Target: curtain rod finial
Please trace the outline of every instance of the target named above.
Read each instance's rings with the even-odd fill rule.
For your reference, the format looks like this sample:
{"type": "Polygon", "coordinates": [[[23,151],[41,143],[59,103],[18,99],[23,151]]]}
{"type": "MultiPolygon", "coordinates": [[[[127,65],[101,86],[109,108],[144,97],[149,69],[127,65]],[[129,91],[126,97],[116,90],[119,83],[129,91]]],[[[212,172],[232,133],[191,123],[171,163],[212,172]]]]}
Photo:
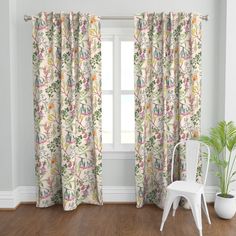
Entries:
{"type": "Polygon", "coordinates": [[[209,16],[207,15],[203,16],[202,15],[202,19],[206,21],[210,20],[209,19],[209,16]]]}
{"type": "Polygon", "coordinates": [[[24,15],[24,21],[26,22],[32,20],[32,17],[27,15],[24,15]]]}

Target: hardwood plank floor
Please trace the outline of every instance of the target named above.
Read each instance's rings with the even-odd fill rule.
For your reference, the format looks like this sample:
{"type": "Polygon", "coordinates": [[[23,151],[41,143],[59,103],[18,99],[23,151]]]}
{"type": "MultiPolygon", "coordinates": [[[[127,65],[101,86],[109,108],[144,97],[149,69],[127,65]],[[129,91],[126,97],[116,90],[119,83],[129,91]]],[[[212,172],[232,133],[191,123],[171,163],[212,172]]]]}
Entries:
{"type": "MultiPolygon", "coordinates": [[[[133,204],[105,204],[104,206],[84,205],[80,205],[76,210],[69,212],[63,211],[62,206],[59,205],[44,209],[37,208],[33,205],[21,205],[14,211],[0,211],[0,236],[65,236],[123,236],[190,236],[199,235],[190,210],[178,209],[175,218],[170,214],[165,225],[162,234],[159,230],[162,214],[162,210],[153,205],[145,205],[142,209],[137,209],[133,204]]],[[[236,236],[236,217],[231,220],[222,220],[216,217],[213,206],[209,205],[210,216],[212,221],[212,225],[208,225],[207,220],[203,214],[203,236],[236,236]]]]}

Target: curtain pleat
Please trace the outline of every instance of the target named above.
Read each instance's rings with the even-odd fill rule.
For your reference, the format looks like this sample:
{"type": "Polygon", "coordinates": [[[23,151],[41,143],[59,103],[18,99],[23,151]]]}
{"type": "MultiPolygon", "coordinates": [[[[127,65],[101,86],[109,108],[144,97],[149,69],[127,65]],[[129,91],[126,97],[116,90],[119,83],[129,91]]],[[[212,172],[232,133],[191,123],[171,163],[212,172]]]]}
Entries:
{"type": "MultiPolygon", "coordinates": [[[[134,35],[135,41],[135,72],[136,76],[135,89],[135,130],[136,134],[135,147],[135,157],[136,155],[135,168],[137,207],[141,207],[145,202],[150,203],[154,203],[163,209],[166,192],[166,188],[170,182],[171,159],[174,146],[177,142],[199,136],[200,131],[201,77],[201,19],[198,14],[190,13],[144,13],[135,17],[135,31],[134,35]]],[[[185,179],[185,170],[184,149],[178,149],[179,153],[176,157],[175,170],[175,178],[185,179]]]]}
{"type": "Polygon", "coordinates": [[[37,207],[47,207],[59,203],[63,203],[64,210],[74,210],[81,202],[96,204],[102,204],[101,171],[102,171],[101,140],[101,47],[100,20],[98,17],[80,13],[40,13],[38,16],[33,18],[33,57],[34,79],[34,105],[35,139],[36,172],[38,189],[37,202],[37,207]]]}

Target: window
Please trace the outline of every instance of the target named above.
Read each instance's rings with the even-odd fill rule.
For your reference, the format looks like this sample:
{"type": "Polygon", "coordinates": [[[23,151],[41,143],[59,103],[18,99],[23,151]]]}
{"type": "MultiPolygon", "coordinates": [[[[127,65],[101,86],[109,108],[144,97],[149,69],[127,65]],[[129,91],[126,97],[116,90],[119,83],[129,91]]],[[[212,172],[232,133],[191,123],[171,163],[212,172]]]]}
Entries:
{"type": "Polygon", "coordinates": [[[103,151],[134,151],[134,140],[135,138],[134,131],[134,65],[133,56],[134,52],[133,29],[123,28],[125,29],[111,28],[102,30],[102,44],[101,48],[102,54],[102,126],[103,151]]]}
{"type": "Polygon", "coordinates": [[[103,143],[109,144],[113,143],[113,90],[113,42],[111,41],[102,41],[101,52],[102,50],[102,92],[103,90],[102,97],[102,112],[103,110],[102,119],[102,135],[103,143]]]}
{"type": "Polygon", "coordinates": [[[134,64],[133,56],[134,52],[134,45],[133,41],[121,41],[121,96],[121,143],[134,143],[134,70],[133,66],[134,64]]]}

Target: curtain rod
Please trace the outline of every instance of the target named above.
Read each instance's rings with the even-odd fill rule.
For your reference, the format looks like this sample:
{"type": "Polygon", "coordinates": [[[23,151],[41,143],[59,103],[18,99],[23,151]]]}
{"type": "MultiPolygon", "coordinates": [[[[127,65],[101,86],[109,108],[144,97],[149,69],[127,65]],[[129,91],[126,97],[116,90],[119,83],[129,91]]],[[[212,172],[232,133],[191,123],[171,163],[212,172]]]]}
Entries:
{"type": "MultiPolygon", "coordinates": [[[[134,18],[134,16],[101,16],[101,18],[100,16],[101,20],[133,20],[134,18]]],[[[26,22],[32,20],[32,16],[26,15],[24,15],[24,21],[26,22]]],[[[204,21],[208,21],[209,17],[208,19],[208,15],[204,15],[200,17],[202,18],[200,19],[206,20],[204,21]]]]}

